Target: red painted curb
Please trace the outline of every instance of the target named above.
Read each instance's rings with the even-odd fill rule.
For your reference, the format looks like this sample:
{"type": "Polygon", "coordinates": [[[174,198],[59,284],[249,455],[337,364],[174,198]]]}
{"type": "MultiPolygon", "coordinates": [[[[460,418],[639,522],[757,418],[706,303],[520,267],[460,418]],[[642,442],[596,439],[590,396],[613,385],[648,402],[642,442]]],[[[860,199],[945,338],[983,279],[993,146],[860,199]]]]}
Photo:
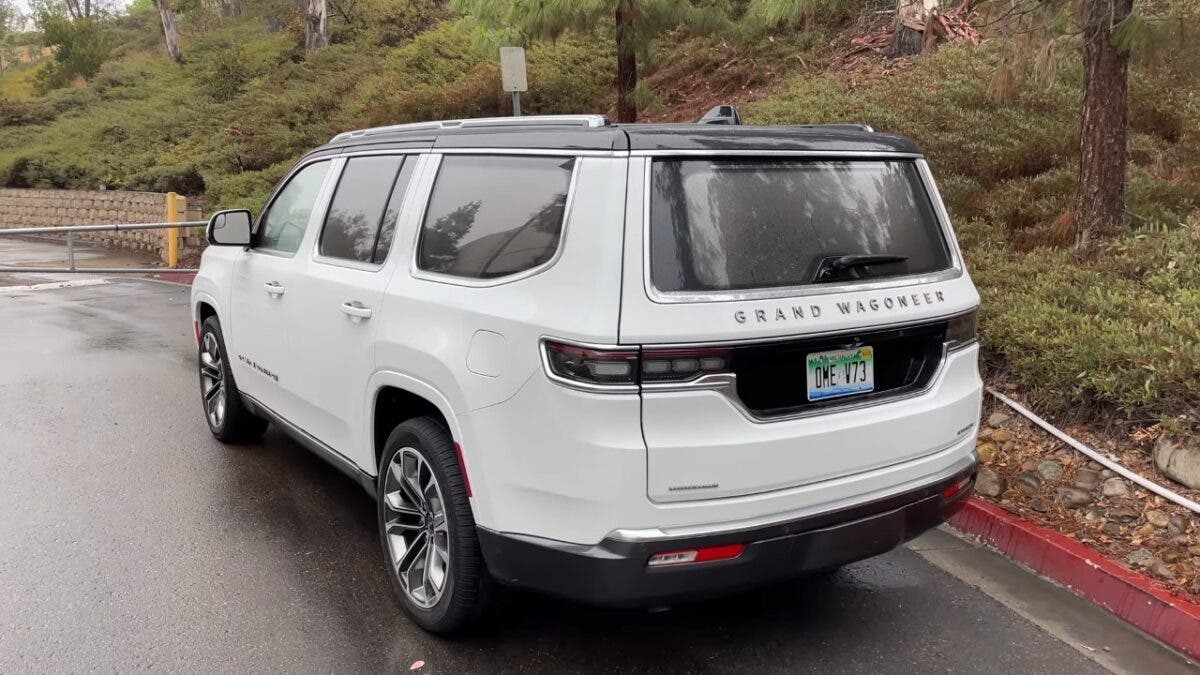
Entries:
{"type": "Polygon", "coordinates": [[[159,272],[149,274],[150,277],[160,280],[172,282],[190,286],[196,276],[196,272],[159,272]]]}
{"type": "Polygon", "coordinates": [[[1171,594],[1145,575],[1128,570],[1094,550],[1058,532],[1035,524],[1012,514],[997,506],[972,498],[950,521],[951,525],[962,532],[973,535],[1008,556],[1102,607],[1159,640],[1191,657],[1200,659],[1200,606],[1171,594]]]}

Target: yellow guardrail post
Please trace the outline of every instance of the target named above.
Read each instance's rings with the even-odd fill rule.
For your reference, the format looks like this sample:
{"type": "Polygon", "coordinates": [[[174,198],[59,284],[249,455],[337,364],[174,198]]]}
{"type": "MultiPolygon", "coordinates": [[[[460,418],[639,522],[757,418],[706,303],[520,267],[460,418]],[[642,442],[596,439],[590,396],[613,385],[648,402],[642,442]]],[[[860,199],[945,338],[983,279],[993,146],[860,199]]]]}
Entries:
{"type": "MultiPolygon", "coordinates": [[[[169,269],[178,267],[179,251],[179,231],[177,227],[169,227],[167,230],[167,261],[169,269]]],[[[166,222],[172,223],[178,222],[178,195],[174,192],[168,192],[166,196],[166,222]]]]}

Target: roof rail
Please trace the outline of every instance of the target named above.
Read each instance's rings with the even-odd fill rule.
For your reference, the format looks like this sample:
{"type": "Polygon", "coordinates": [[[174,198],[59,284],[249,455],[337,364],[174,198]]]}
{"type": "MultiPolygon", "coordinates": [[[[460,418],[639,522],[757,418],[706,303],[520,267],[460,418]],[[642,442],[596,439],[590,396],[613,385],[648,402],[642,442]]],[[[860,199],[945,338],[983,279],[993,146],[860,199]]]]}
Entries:
{"type": "Polygon", "coordinates": [[[870,125],[859,123],[834,123],[830,124],[813,124],[791,125],[800,128],[824,129],[835,130],[862,131],[870,133],[874,133],[875,130],[870,125]]]}
{"type": "Polygon", "coordinates": [[[431,131],[444,129],[467,128],[531,127],[546,126],[572,126],[595,127],[607,126],[610,122],[604,115],[542,115],[536,116],[477,118],[422,122],[376,127],[340,133],[331,139],[330,143],[377,134],[406,131],[431,131]]]}

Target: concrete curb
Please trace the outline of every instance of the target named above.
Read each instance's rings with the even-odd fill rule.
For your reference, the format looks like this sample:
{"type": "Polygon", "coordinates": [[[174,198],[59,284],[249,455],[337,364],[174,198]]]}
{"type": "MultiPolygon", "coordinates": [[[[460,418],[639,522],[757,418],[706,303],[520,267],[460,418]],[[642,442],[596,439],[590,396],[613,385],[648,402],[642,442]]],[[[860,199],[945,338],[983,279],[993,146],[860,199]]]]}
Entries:
{"type": "Polygon", "coordinates": [[[1058,532],[1040,526],[1014,515],[995,505],[972,498],[950,521],[950,525],[961,532],[972,535],[1009,557],[1091,601],[1171,647],[1193,658],[1200,659],[1200,606],[1170,594],[1145,575],[1128,570],[1094,550],[1058,532]]]}

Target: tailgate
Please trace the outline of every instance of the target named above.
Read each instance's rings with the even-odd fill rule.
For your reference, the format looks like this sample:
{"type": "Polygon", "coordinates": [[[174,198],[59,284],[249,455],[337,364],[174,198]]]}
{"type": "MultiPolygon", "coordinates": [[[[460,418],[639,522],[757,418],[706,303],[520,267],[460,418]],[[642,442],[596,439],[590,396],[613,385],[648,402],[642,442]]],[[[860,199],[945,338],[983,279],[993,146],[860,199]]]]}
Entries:
{"type": "Polygon", "coordinates": [[[975,310],[980,299],[964,270],[943,209],[923,161],[761,160],[678,160],[655,156],[631,160],[619,342],[642,347],[642,425],[648,453],[648,493],[657,502],[752,494],[830,479],[893,464],[947,448],[972,430],[978,413],[978,378],[974,348],[946,356],[953,319],[975,310]]]}

